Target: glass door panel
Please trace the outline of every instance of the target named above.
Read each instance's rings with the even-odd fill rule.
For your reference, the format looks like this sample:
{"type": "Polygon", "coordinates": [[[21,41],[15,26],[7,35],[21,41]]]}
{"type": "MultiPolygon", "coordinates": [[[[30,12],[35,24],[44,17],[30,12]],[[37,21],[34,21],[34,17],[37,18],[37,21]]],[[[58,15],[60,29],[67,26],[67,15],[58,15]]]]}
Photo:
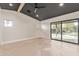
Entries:
{"type": "Polygon", "coordinates": [[[61,23],[57,22],[58,23],[52,23],[51,28],[52,33],[51,36],[52,34],[52,39],[62,40],[61,39],[61,23]]]}
{"type": "Polygon", "coordinates": [[[72,21],[68,21],[62,22],[62,40],[65,41],[76,43],[78,43],[78,20],[70,20],[72,21]]]}

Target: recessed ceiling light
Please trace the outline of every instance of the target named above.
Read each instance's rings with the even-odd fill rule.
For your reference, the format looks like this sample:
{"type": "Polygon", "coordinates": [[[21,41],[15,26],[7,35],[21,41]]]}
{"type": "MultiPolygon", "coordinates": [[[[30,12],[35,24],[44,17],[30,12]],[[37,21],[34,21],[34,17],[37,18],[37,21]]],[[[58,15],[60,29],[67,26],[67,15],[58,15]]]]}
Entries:
{"type": "Polygon", "coordinates": [[[60,3],[59,6],[63,6],[64,4],[65,3],[60,3]]]}
{"type": "Polygon", "coordinates": [[[14,5],[12,3],[8,3],[10,4],[8,5],[12,7],[14,5]]]}
{"type": "Polygon", "coordinates": [[[37,15],[36,13],[36,17],[39,17],[38,13],[37,15]]]}

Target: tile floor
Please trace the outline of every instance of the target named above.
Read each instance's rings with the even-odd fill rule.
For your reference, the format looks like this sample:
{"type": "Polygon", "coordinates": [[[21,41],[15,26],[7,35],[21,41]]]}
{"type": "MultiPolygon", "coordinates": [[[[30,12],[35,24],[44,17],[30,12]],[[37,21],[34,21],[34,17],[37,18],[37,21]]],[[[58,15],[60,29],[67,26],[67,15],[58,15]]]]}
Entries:
{"type": "Polygon", "coordinates": [[[19,42],[7,44],[0,46],[0,55],[3,56],[78,56],[79,54],[79,45],[68,43],[58,41],[52,40],[42,38],[38,38],[36,39],[32,39],[19,42]]]}

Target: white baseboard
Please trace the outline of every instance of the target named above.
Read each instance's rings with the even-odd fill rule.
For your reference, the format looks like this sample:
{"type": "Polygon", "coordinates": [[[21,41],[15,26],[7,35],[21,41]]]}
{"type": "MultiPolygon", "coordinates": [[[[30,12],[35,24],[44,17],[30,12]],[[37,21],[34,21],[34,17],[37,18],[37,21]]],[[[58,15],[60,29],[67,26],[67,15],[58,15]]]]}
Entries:
{"type": "Polygon", "coordinates": [[[26,40],[39,38],[41,37],[32,37],[30,38],[26,38],[22,39],[14,40],[3,42],[0,43],[2,45],[6,44],[13,43],[26,40]]]}

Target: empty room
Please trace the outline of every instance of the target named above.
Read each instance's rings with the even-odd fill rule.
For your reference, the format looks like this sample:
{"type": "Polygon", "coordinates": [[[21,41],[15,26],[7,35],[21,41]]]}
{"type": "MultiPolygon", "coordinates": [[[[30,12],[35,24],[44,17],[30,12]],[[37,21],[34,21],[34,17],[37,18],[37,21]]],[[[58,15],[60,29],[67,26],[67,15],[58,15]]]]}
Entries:
{"type": "Polygon", "coordinates": [[[0,3],[0,56],[78,56],[79,54],[79,3],[0,3]]]}

